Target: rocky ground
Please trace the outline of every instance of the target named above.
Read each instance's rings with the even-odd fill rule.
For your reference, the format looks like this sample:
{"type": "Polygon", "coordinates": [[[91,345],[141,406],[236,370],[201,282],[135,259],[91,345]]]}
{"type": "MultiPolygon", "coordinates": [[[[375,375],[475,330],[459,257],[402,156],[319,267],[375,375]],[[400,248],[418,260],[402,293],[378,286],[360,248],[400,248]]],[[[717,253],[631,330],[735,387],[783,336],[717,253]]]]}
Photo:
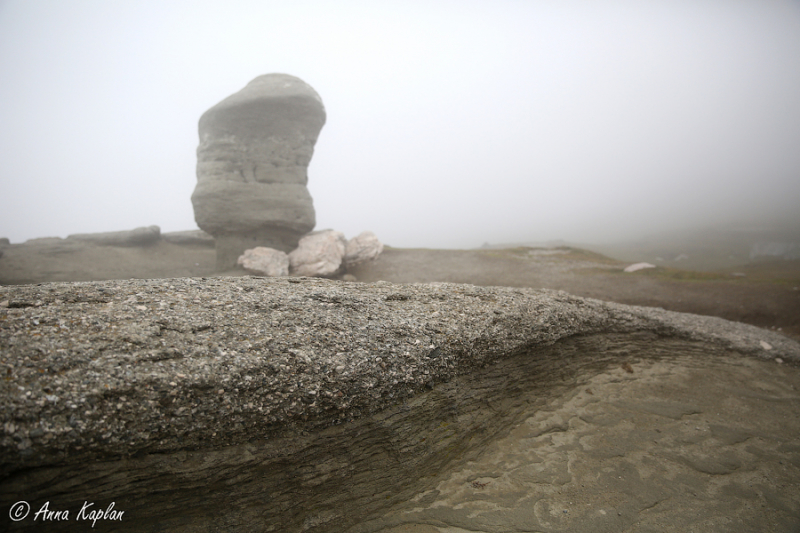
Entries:
{"type": "MultiPolygon", "coordinates": [[[[695,272],[661,268],[625,274],[619,261],[577,249],[433,250],[387,249],[380,258],[351,272],[364,284],[297,278],[213,277],[214,251],[205,241],[160,239],[145,246],[112,246],[58,239],[4,247],[0,271],[0,339],[3,369],[2,505],[29,498],[34,508],[47,498],[71,509],[86,498],[128,510],[127,522],[97,522],[97,531],[316,531],[448,533],[526,531],[800,531],[800,371],[799,278],[795,262],[756,263],[729,271],[695,272]],[[712,318],[620,305],[515,287],[553,288],[588,297],[720,316],[769,328],[765,330],[712,318]],[[170,279],[48,284],[52,280],[154,278],[170,279]],[[433,281],[511,287],[499,289],[460,285],[394,285],[400,283],[433,281]]],[[[40,525],[23,521],[3,525],[34,532],[40,525]]]]}
{"type": "MultiPolygon", "coordinates": [[[[358,280],[367,282],[381,280],[402,283],[436,281],[482,285],[561,289],[576,295],[629,304],[659,307],[669,310],[716,316],[780,331],[800,340],[800,260],[755,261],[711,271],[695,271],[664,267],[623,274],[622,269],[629,264],[595,253],[573,248],[527,248],[459,250],[403,249],[387,247],[379,259],[351,270],[358,280]]],[[[213,242],[178,233],[168,234],[145,246],[103,246],[72,239],[38,239],[27,243],[6,245],[0,261],[0,284],[19,284],[49,281],[78,281],[212,276],[216,274],[213,242]]],[[[242,269],[222,272],[227,275],[247,275],[242,269]]]]}
{"type": "Polygon", "coordinates": [[[527,419],[487,446],[480,456],[432,477],[430,485],[377,518],[350,529],[350,533],[455,533],[525,531],[591,533],[642,532],[800,532],[800,446],[797,440],[800,428],[797,403],[800,398],[800,372],[738,356],[710,360],[685,355],[619,365],[592,376],[571,390],[527,411],[527,419]]]}

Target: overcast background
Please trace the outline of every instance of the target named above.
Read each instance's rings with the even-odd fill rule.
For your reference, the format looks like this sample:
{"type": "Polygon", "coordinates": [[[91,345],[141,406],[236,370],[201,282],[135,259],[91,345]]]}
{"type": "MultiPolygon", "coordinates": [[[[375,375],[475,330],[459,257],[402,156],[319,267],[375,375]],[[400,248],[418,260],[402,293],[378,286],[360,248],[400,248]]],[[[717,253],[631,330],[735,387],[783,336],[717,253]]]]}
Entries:
{"type": "Polygon", "coordinates": [[[18,243],[30,238],[128,229],[157,223],[164,232],[196,228],[190,198],[196,182],[197,121],[204,111],[263,73],[282,72],[300,77],[320,93],[328,114],[309,169],[309,190],[314,199],[318,229],[335,228],[351,237],[368,228],[391,246],[476,247],[485,242],[568,240],[584,242],[614,241],[658,230],[737,222],[765,224],[796,219],[800,204],[800,1],[660,1],[356,1],[0,0],[0,234],[18,243]]]}

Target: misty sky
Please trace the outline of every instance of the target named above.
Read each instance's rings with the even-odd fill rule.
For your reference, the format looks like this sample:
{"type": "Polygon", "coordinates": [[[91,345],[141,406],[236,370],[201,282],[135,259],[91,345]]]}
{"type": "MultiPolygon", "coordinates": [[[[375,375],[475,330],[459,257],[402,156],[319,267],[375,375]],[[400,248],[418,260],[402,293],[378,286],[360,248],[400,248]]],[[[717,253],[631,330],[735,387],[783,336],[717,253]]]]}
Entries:
{"type": "Polygon", "coordinates": [[[351,237],[368,228],[393,247],[475,247],[487,242],[566,240],[604,243],[657,230],[741,218],[768,221],[800,212],[800,1],[660,1],[357,1],[121,0],[0,0],[0,235],[18,243],[30,238],[128,229],[157,223],[164,232],[196,228],[190,197],[196,182],[197,121],[203,112],[263,73],[282,72],[300,77],[320,93],[328,114],[309,169],[309,189],[316,205],[317,229],[334,228],[351,237]]]}

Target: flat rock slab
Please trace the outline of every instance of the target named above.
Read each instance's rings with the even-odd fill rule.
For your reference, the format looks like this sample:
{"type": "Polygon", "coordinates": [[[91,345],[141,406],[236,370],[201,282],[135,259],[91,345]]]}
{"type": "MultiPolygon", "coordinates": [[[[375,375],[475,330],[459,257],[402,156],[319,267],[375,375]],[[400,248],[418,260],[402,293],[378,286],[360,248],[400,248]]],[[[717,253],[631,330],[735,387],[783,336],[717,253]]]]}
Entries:
{"type": "MultiPolygon", "coordinates": [[[[127,531],[339,531],[413,497],[435,474],[474,457],[499,434],[521,422],[529,409],[612,365],[684,354],[703,360],[736,353],[794,365],[800,361],[800,345],[779,334],[719,319],[602,302],[553,291],[446,284],[399,285],[388,283],[358,284],[311,278],[265,278],[243,277],[44,284],[0,288],[2,435],[0,442],[0,503],[11,505],[21,493],[36,501],[53,501],[74,508],[82,494],[127,505],[127,531]]],[[[665,405],[657,400],[638,406],[650,415],[682,420],[695,406],[665,405]]]]}
{"type": "Polygon", "coordinates": [[[707,359],[678,356],[613,366],[527,414],[526,420],[487,446],[479,458],[436,476],[428,490],[420,491],[379,518],[349,529],[349,533],[461,533],[527,531],[588,533],[643,532],[794,532],[800,527],[800,408],[800,373],[797,369],[734,356],[707,359]]]}

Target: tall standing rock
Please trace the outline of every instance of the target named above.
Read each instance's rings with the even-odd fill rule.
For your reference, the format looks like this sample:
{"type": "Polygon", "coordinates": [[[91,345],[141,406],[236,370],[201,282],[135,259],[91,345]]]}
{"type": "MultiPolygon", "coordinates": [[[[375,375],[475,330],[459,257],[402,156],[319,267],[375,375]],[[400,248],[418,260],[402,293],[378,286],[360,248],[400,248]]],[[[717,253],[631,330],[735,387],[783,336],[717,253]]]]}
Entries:
{"type": "Polygon", "coordinates": [[[312,230],[315,225],[315,215],[312,199],[307,189],[307,170],[318,135],[326,120],[325,110],[321,99],[314,89],[298,78],[284,74],[268,74],[256,78],[243,89],[225,99],[204,113],[199,122],[200,143],[197,152],[197,185],[192,196],[196,222],[200,228],[215,237],[217,254],[217,269],[223,270],[234,266],[239,256],[247,249],[262,246],[289,252],[296,247],[301,236],[312,230]]]}

